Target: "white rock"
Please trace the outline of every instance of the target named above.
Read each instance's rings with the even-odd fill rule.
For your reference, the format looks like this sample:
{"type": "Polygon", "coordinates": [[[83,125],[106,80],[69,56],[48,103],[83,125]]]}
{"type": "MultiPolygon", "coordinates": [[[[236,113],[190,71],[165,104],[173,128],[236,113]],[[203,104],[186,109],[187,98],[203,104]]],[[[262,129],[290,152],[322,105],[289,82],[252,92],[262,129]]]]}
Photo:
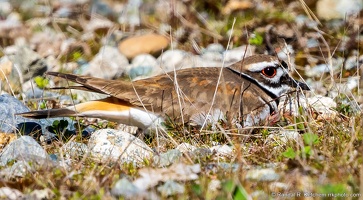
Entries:
{"type": "Polygon", "coordinates": [[[222,156],[232,156],[233,151],[231,147],[227,145],[216,145],[218,146],[214,146],[209,149],[213,152],[214,151],[215,151],[217,155],[222,156]]]}
{"type": "Polygon", "coordinates": [[[156,188],[163,196],[168,196],[178,194],[183,194],[185,190],[185,186],[172,180],[168,180],[162,185],[156,188]]]}
{"type": "Polygon", "coordinates": [[[117,161],[121,163],[132,163],[135,165],[141,165],[144,159],[148,159],[152,157],[153,152],[151,148],[147,146],[144,142],[132,135],[126,132],[109,129],[101,129],[93,133],[89,141],[88,146],[91,152],[91,155],[97,160],[101,162],[113,161],[113,162],[117,161]]]}
{"type": "Polygon", "coordinates": [[[317,96],[311,97],[307,99],[308,104],[312,106],[317,112],[324,113],[329,113],[333,110],[330,109],[335,109],[337,105],[335,101],[331,98],[318,95],[317,96]]]}
{"type": "Polygon", "coordinates": [[[294,130],[282,130],[277,133],[273,133],[268,135],[268,137],[266,141],[276,141],[276,142],[285,144],[290,141],[295,141],[295,142],[299,140],[300,136],[299,132],[298,132],[294,130]]]}
{"type": "Polygon", "coordinates": [[[183,153],[191,152],[197,149],[198,148],[188,143],[183,143],[179,144],[176,148],[178,150],[183,153]]]}
{"type": "Polygon", "coordinates": [[[1,188],[0,189],[0,199],[4,199],[13,200],[22,199],[24,197],[23,193],[16,189],[11,188],[7,187],[3,187],[1,188]]]}
{"type": "Polygon", "coordinates": [[[324,19],[328,20],[333,19],[343,19],[348,15],[350,15],[358,13],[363,7],[363,1],[361,0],[319,0],[316,5],[318,17],[324,19]]]}
{"type": "Polygon", "coordinates": [[[208,191],[214,192],[219,190],[221,187],[221,181],[216,179],[212,179],[208,185],[208,191]]]}
{"type": "Polygon", "coordinates": [[[192,67],[191,64],[189,64],[185,63],[185,60],[189,57],[193,56],[192,54],[182,50],[174,49],[176,50],[168,50],[164,52],[158,57],[157,62],[161,72],[169,72],[175,70],[173,69],[177,70],[181,68],[188,68],[192,67]]]}
{"type": "Polygon", "coordinates": [[[75,141],[70,141],[63,145],[62,147],[62,151],[68,156],[72,158],[73,157],[79,157],[85,155],[87,155],[89,152],[89,150],[86,144],[82,143],[74,142],[75,141]]]}
{"type": "Polygon", "coordinates": [[[209,44],[206,48],[202,50],[202,54],[201,57],[207,60],[216,61],[217,61],[221,62],[223,59],[223,54],[225,50],[223,46],[221,44],[215,43],[211,43],[213,44],[209,44]]]}
{"type": "Polygon", "coordinates": [[[244,45],[233,49],[227,50],[224,52],[224,56],[225,62],[234,62],[242,60],[245,57],[247,57],[255,54],[255,51],[256,47],[251,45],[248,45],[247,47],[244,45]]]}
{"type": "Polygon", "coordinates": [[[299,106],[301,106],[307,111],[310,107],[320,114],[321,117],[324,118],[334,119],[337,114],[336,110],[335,109],[337,105],[333,99],[329,97],[325,97],[320,95],[317,95],[312,97],[306,98],[299,98],[298,100],[295,98],[290,98],[288,102],[286,98],[283,98],[279,105],[279,110],[290,113],[294,116],[299,116],[299,106]]]}
{"type": "Polygon", "coordinates": [[[329,91],[329,97],[334,98],[341,94],[346,94],[344,95],[351,96],[352,94],[352,90],[358,87],[360,79],[360,77],[358,76],[352,76],[348,78],[348,80],[344,83],[336,83],[335,87],[334,87],[330,90],[329,91]]]}
{"type": "Polygon", "coordinates": [[[224,46],[218,43],[211,43],[213,44],[209,44],[206,48],[205,51],[212,52],[216,52],[223,53],[225,50],[225,48],[223,47],[224,46]]]}
{"type": "Polygon", "coordinates": [[[49,161],[49,157],[47,153],[43,148],[43,147],[38,144],[31,136],[21,136],[21,137],[13,141],[6,146],[2,151],[0,155],[0,166],[4,166],[10,161],[15,161],[19,162],[22,161],[31,162],[39,164],[44,164],[49,161]]]}
{"type": "Polygon", "coordinates": [[[246,179],[248,180],[265,181],[275,181],[279,179],[280,177],[280,175],[275,172],[276,171],[270,168],[265,168],[267,169],[253,169],[248,171],[246,175],[246,179]]]}
{"type": "Polygon", "coordinates": [[[131,65],[127,66],[126,74],[133,80],[145,78],[160,74],[160,69],[155,58],[149,54],[140,54],[135,57],[132,61],[131,65]]]}
{"type": "Polygon", "coordinates": [[[286,191],[290,188],[289,184],[288,184],[281,182],[274,182],[269,185],[269,189],[272,191],[286,191]]]}
{"type": "Polygon", "coordinates": [[[88,68],[81,74],[86,75],[88,75],[99,78],[108,79],[112,79],[118,77],[120,77],[125,70],[129,63],[127,58],[122,54],[119,52],[118,48],[109,46],[105,46],[100,49],[98,53],[89,64],[88,68]]]}

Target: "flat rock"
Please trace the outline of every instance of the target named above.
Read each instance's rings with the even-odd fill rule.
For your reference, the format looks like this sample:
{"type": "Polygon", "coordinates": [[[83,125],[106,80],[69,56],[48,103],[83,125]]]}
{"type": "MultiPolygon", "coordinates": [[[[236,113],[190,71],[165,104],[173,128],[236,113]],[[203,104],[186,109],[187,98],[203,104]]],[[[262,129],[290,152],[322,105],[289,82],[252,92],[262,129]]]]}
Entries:
{"type": "Polygon", "coordinates": [[[1,112],[0,119],[0,130],[1,132],[10,133],[14,132],[16,130],[17,124],[24,122],[30,121],[34,121],[35,120],[28,119],[18,115],[13,115],[17,113],[28,112],[29,108],[25,106],[22,102],[12,96],[7,94],[2,94],[4,95],[0,95],[0,114],[1,112]]]}
{"type": "Polygon", "coordinates": [[[172,180],[168,180],[162,185],[158,187],[157,186],[157,190],[163,195],[161,196],[168,196],[178,194],[183,194],[185,190],[185,186],[172,180]]]}
{"type": "Polygon", "coordinates": [[[192,152],[193,151],[197,149],[198,148],[188,143],[182,143],[180,144],[175,148],[178,150],[182,153],[192,152]]]}
{"type": "Polygon", "coordinates": [[[11,46],[13,47],[8,47],[5,51],[7,58],[11,61],[13,65],[11,74],[8,78],[11,82],[18,83],[20,82],[23,83],[28,80],[35,77],[36,76],[40,76],[44,74],[46,72],[47,68],[47,64],[44,59],[41,58],[39,54],[33,51],[30,47],[24,46],[11,46]]]}
{"type": "Polygon", "coordinates": [[[168,166],[174,163],[179,160],[182,155],[182,154],[179,150],[175,149],[171,149],[165,153],[163,153],[159,155],[154,156],[154,163],[156,163],[158,167],[163,167],[168,166]]]}
{"type": "Polygon", "coordinates": [[[279,179],[280,177],[280,175],[276,173],[274,169],[268,168],[264,169],[253,169],[248,171],[246,175],[246,179],[248,180],[263,181],[275,181],[279,179]]]}
{"type": "Polygon", "coordinates": [[[118,197],[121,196],[128,198],[130,198],[134,197],[134,198],[142,193],[142,191],[138,188],[131,182],[126,178],[121,178],[123,179],[118,180],[114,186],[111,191],[111,194],[118,197]]]}
{"type": "Polygon", "coordinates": [[[120,53],[116,47],[108,46],[103,46],[95,56],[90,62],[88,67],[86,68],[84,72],[81,72],[81,74],[106,79],[113,79],[121,76],[123,72],[125,72],[126,68],[129,64],[128,60],[127,59],[124,55],[120,53]]]}
{"type": "Polygon", "coordinates": [[[21,192],[19,190],[8,187],[1,187],[0,190],[0,199],[14,200],[21,199],[24,197],[24,194],[21,192]]]}
{"type": "Polygon", "coordinates": [[[316,4],[317,14],[319,18],[327,20],[336,19],[343,19],[348,15],[355,14],[359,12],[363,7],[363,2],[360,0],[318,0],[316,4]]]}
{"type": "Polygon", "coordinates": [[[126,132],[110,129],[102,129],[94,132],[90,138],[88,145],[91,154],[97,161],[104,162],[110,162],[131,163],[135,165],[141,165],[145,159],[147,159],[151,157],[153,153],[152,149],[146,145],[143,141],[130,134],[126,132]]]}
{"type": "Polygon", "coordinates": [[[73,141],[69,141],[69,142],[65,144],[62,148],[63,152],[67,155],[72,158],[76,157],[80,157],[88,154],[89,152],[89,150],[86,144],[82,143],[75,142],[73,141]]]}
{"type": "Polygon", "coordinates": [[[34,163],[43,164],[44,162],[45,161],[49,159],[49,157],[47,153],[32,137],[28,136],[22,136],[9,144],[4,148],[0,155],[0,166],[4,166],[10,161],[25,161],[34,163]]]}
{"type": "Polygon", "coordinates": [[[155,58],[149,54],[141,54],[139,55],[138,55],[133,59],[131,64],[126,71],[126,74],[133,80],[137,79],[150,77],[154,75],[161,74],[159,71],[160,71],[157,67],[157,62],[155,58]]]}
{"type": "Polygon", "coordinates": [[[129,37],[120,42],[119,47],[120,52],[130,59],[140,54],[154,54],[160,52],[165,49],[166,49],[169,44],[169,39],[164,36],[157,34],[151,33],[143,35],[130,37],[129,37]]]}
{"type": "Polygon", "coordinates": [[[210,148],[211,151],[216,153],[217,156],[225,156],[227,157],[232,156],[233,150],[230,146],[226,145],[216,145],[218,146],[214,146],[210,148]]]}
{"type": "Polygon", "coordinates": [[[279,109],[284,113],[281,114],[288,114],[294,116],[300,116],[299,109],[300,105],[304,110],[308,110],[311,108],[320,115],[319,116],[318,118],[325,119],[333,119],[339,114],[334,110],[337,106],[336,102],[331,98],[330,97],[326,97],[319,95],[315,95],[317,96],[306,98],[301,98],[297,99],[295,98],[291,98],[287,100],[286,98],[283,98],[279,105],[279,109]]]}
{"type": "Polygon", "coordinates": [[[177,70],[182,68],[186,68],[195,67],[191,65],[193,64],[191,63],[186,62],[188,58],[189,57],[194,56],[190,53],[182,50],[176,49],[170,49],[172,50],[167,50],[162,53],[157,59],[158,65],[163,70],[161,71],[169,72],[175,70],[173,69],[177,70]]]}

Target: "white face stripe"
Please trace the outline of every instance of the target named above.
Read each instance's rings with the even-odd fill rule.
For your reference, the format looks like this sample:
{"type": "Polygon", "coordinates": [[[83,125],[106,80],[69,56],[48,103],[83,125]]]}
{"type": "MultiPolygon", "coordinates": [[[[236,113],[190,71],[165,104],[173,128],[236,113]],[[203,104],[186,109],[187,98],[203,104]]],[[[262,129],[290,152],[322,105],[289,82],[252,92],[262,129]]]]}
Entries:
{"type": "Polygon", "coordinates": [[[282,85],[279,87],[278,88],[270,87],[266,85],[261,84],[258,82],[261,86],[262,87],[269,91],[278,97],[279,97],[283,94],[290,90],[290,87],[287,85],[282,85]]]}
{"type": "Polygon", "coordinates": [[[254,72],[258,72],[263,70],[264,68],[269,67],[274,67],[280,65],[280,62],[278,61],[263,61],[265,62],[260,62],[247,65],[243,68],[245,68],[249,71],[254,72]]]}
{"type": "Polygon", "coordinates": [[[279,82],[281,77],[285,74],[282,68],[278,68],[275,70],[277,70],[276,74],[273,78],[269,78],[263,75],[262,75],[264,79],[265,79],[272,83],[276,83],[275,84],[279,82]]]}

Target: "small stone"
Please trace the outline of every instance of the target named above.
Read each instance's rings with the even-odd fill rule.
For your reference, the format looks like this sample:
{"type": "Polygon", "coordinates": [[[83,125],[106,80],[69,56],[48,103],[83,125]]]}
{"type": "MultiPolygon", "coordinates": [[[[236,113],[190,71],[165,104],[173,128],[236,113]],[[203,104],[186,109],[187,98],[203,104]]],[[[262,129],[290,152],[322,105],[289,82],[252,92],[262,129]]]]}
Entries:
{"type": "Polygon", "coordinates": [[[337,106],[336,102],[331,98],[330,97],[326,97],[318,95],[312,97],[307,99],[307,101],[317,112],[322,113],[331,113],[332,109],[335,109],[337,106]]]}
{"type": "Polygon", "coordinates": [[[49,159],[49,157],[47,153],[32,137],[28,136],[23,136],[15,140],[5,147],[1,153],[0,158],[0,166],[5,166],[10,161],[25,161],[35,163],[42,164],[49,159]]]}
{"type": "Polygon", "coordinates": [[[246,175],[246,179],[258,181],[277,181],[279,178],[280,180],[280,175],[276,173],[273,169],[269,168],[265,168],[267,169],[253,169],[248,171],[246,175]]]}
{"type": "Polygon", "coordinates": [[[13,7],[11,3],[7,1],[1,1],[0,4],[0,15],[3,16],[8,16],[12,11],[13,13],[13,7]]]}
{"type": "Polygon", "coordinates": [[[141,0],[135,0],[131,1],[128,1],[128,2],[122,11],[120,17],[118,18],[118,22],[121,24],[126,24],[130,26],[132,30],[133,30],[135,26],[139,26],[141,22],[140,16],[139,11],[140,13],[140,6],[142,5],[143,1],[141,0]]]}
{"type": "Polygon", "coordinates": [[[218,52],[215,52],[211,51],[213,52],[206,51],[208,52],[204,52],[201,56],[201,58],[206,60],[207,61],[211,61],[220,62],[222,66],[223,56],[223,54],[218,52]]]}
{"type": "Polygon", "coordinates": [[[213,44],[209,44],[204,50],[204,52],[217,52],[221,54],[225,51],[225,49],[222,44],[216,43],[211,43],[213,44]]]}
{"type": "Polygon", "coordinates": [[[359,11],[363,8],[363,2],[360,0],[318,0],[316,4],[317,14],[319,18],[327,20],[336,19],[342,19],[349,15],[355,14],[360,12],[359,11]]]}
{"type": "Polygon", "coordinates": [[[309,38],[307,41],[306,47],[309,48],[314,48],[319,46],[319,41],[315,38],[309,38]]]}
{"type": "Polygon", "coordinates": [[[299,140],[300,139],[300,135],[298,131],[292,130],[282,130],[277,133],[273,133],[268,136],[267,141],[278,141],[279,144],[280,142],[284,144],[288,143],[290,141],[295,141],[295,142],[299,140]]]}
{"type": "Polygon", "coordinates": [[[219,61],[223,61],[223,52],[225,51],[224,47],[221,44],[215,43],[211,44],[210,44],[204,49],[203,49],[201,57],[204,59],[208,60],[219,61]]]}
{"type": "Polygon", "coordinates": [[[172,195],[179,194],[183,194],[185,190],[185,189],[184,185],[182,185],[172,180],[167,180],[164,184],[158,187],[157,186],[157,190],[162,194],[162,196],[166,197],[172,195]]]}
{"type": "Polygon", "coordinates": [[[221,181],[219,180],[213,179],[213,181],[212,179],[208,185],[208,191],[215,192],[215,191],[219,191],[219,190],[221,187],[221,181]]]}
{"type": "Polygon", "coordinates": [[[344,68],[347,70],[358,69],[359,69],[359,65],[363,63],[363,55],[361,56],[362,60],[359,59],[358,55],[356,55],[348,57],[346,61],[345,62],[344,68]]]}
{"type": "Polygon", "coordinates": [[[175,148],[178,150],[182,153],[192,152],[193,151],[197,149],[198,148],[188,143],[182,143],[180,144],[175,148]]]}
{"type": "Polygon", "coordinates": [[[131,198],[139,195],[142,191],[138,188],[131,182],[126,178],[121,178],[123,179],[118,180],[113,188],[112,187],[111,194],[118,197],[122,196],[127,198],[131,198]]]}
{"type": "Polygon", "coordinates": [[[197,159],[199,159],[207,157],[212,155],[213,153],[210,149],[206,148],[197,148],[197,149],[191,152],[190,155],[191,156],[197,159]]]}
{"type": "Polygon", "coordinates": [[[161,35],[150,33],[152,34],[147,34],[139,36],[130,37],[120,42],[119,47],[120,52],[130,59],[135,57],[140,54],[154,54],[166,49],[169,44],[169,40],[165,37],[161,35]]]}
{"type": "Polygon", "coordinates": [[[88,154],[89,152],[89,150],[86,144],[82,143],[74,142],[75,141],[71,141],[67,143],[62,147],[63,152],[67,155],[68,155],[72,158],[77,157],[81,157],[88,154]]]}
{"type": "Polygon", "coordinates": [[[337,111],[336,113],[335,109],[337,105],[333,99],[329,97],[325,97],[320,95],[317,95],[312,97],[305,99],[307,98],[299,98],[298,100],[294,98],[286,99],[282,99],[282,100],[279,105],[279,110],[280,110],[285,113],[291,114],[293,116],[299,116],[299,106],[300,106],[305,109],[303,110],[308,110],[309,108],[313,108],[318,114],[319,112],[319,116],[326,119],[334,119],[337,115],[337,111]]]}
{"type": "Polygon", "coordinates": [[[165,182],[169,180],[182,181],[193,180],[198,179],[198,174],[201,170],[201,166],[199,164],[191,165],[186,165],[181,163],[177,163],[172,165],[167,168],[155,168],[157,169],[149,168],[143,168],[139,170],[139,173],[140,177],[136,179],[133,183],[135,186],[144,191],[155,186],[160,182],[165,182]]]}
{"type": "Polygon", "coordinates": [[[249,9],[254,7],[254,3],[250,1],[246,0],[230,0],[232,1],[228,1],[228,2],[224,7],[222,11],[222,12],[224,15],[228,15],[235,11],[239,11],[249,9]]]}
{"type": "Polygon", "coordinates": [[[42,59],[40,55],[34,51],[29,47],[25,46],[14,46],[14,51],[10,53],[10,52],[6,53],[6,54],[8,58],[13,64],[11,75],[7,78],[11,81],[9,82],[20,83],[24,83],[24,82],[33,78],[37,76],[41,76],[45,73],[47,69],[47,65],[44,59],[42,59]]]}
{"type": "Polygon", "coordinates": [[[146,78],[157,74],[160,74],[160,69],[157,68],[157,63],[156,59],[152,56],[148,54],[140,54],[142,55],[137,55],[133,60],[131,64],[126,71],[126,74],[133,80],[142,78],[146,78]]]}
{"type": "Polygon", "coordinates": [[[328,73],[330,70],[328,65],[326,64],[320,64],[310,69],[305,71],[306,76],[311,77],[318,77],[322,75],[324,73],[328,73]]]}
{"type": "Polygon", "coordinates": [[[22,199],[24,196],[25,195],[21,192],[19,190],[7,187],[1,187],[0,190],[0,199],[15,200],[22,199]]]}
{"type": "Polygon", "coordinates": [[[236,62],[241,60],[245,57],[247,57],[255,54],[256,48],[256,47],[252,45],[247,45],[249,46],[241,46],[233,49],[227,50],[224,53],[224,58],[226,62],[231,63],[236,62]]]}
{"type": "Polygon", "coordinates": [[[237,171],[239,168],[240,170],[240,164],[236,163],[231,163],[219,162],[218,165],[218,167],[226,171],[238,172],[237,171]]]}
{"type": "Polygon", "coordinates": [[[227,145],[216,145],[218,146],[214,146],[210,148],[211,151],[216,153],[216,155],[221,156],[232,156],[233,151],[231,147],[227,145]]]}
{"type": "Polygon", "coordinates": [[[0,176],[6,179],[9,179],[19,177],[23,177],[30,173],[36,172],[35,171],[35,170],[28,162],[24,161],[20,161],[16,162],[10,166],[5,168],[0,171],[0,176]]]}
{"type": "Polygon", "coordinates": [[[15,98],[7,94],[2,94],[4,95],[0,95],[0,114],[1,112],[0,119],[0,132],[11,133],[15,131],[16,131],[16,127],[19,123],[31,121],[36,121],[34,120],[28,119],[18,115],[14,115],[17,113],[28,112],[29,108],[25,106],[22,102],[15,98]]]}
{"type": "Polygon", "coordinates": [[[172,50],[167,50],[162,53],[158,58],[157,60],[158,64],[157,66],[160,66],[162,72],[168,72],[176,70],[183,68],[187,68],[194,67],[184,61],[189,57],[193,55],[192,54],[182,50],[176,49],[170,49],[172,50]]]}
{"type": "Polygon", "coordinates": [[[84,72],[81,73],[84,75],[88,75],[94,77],[106,79],[112,79],[120,77],[125,71],[127,66],[129,65],[128,59],[123,55],[120,53],[116,47],[107,46],[103,46],[95,56],[90,62],[89,65],[84,72]]]}
{"type": "Polygon", "coordinates": [[[91,20],[86,23],[85,22],[85,27],[84,27],[87,32],[94,32],[100,29],[111,29],[111,28],[116,25],[111,21],[106,18],[100,17],[92,17],[91,20]]]}
{"type": "Polygon", "coordinates": [[[144,142],[132,135],[126,132],[109,129],[101,129],[93,133],[89,140],[88,147],[92,156],[97,160],[101,162],[109,162],[132,163],[135,165],[140,165],[143,163],[144,159],[148,159],[152,156],[153,152],[151,148],[147,146],[144,142]]]}
{"type": "Polygon", "coordinates": [[[257,190],[251,193],[252,200],[253,199],[270,199],[268,194],[264,191],[261,190],[257,190]]]}
{"type": "Polygon", "coordinates": [[[269,185],[269,189],[274,192],[281,192],[286,191],[291,187],[287,184],[282,182],[274,182],[269,185]]]}
{"type": "Polygon", "coordinates": [[[26,199],[54,199],[55,195],[53,191],[51,189],[47,188],[44,189],[31,191],[33,192],[29,193],[31,194],[26,195],[27,197],[26,199]]]}
{"type": "Polygon", "coordinates": [[[174,163],[179,160],[182,155],[182,154],[179,150],[175,149],[171,149],[165,153],[163,153],[159,155],[154,156],[154,163],[157,164],[158,167],[165,167],[170,165],[174,163]]]}

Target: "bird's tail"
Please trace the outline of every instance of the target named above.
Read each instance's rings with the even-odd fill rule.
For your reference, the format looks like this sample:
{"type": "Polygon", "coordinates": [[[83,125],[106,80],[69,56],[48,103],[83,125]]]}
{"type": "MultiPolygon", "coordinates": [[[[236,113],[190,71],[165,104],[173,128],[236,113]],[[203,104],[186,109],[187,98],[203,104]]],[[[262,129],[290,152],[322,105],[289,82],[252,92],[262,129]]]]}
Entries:
{"type": "Polygon", "coordinates": [[[15,114],[18,115],[29,118],[38,119],[46,118],[59,117],[66,117],[77,116],[78,113],[76,111],[66,108],[60,108],[62,109],[58,109],[42,110],[19,113],[15,114]]]}

